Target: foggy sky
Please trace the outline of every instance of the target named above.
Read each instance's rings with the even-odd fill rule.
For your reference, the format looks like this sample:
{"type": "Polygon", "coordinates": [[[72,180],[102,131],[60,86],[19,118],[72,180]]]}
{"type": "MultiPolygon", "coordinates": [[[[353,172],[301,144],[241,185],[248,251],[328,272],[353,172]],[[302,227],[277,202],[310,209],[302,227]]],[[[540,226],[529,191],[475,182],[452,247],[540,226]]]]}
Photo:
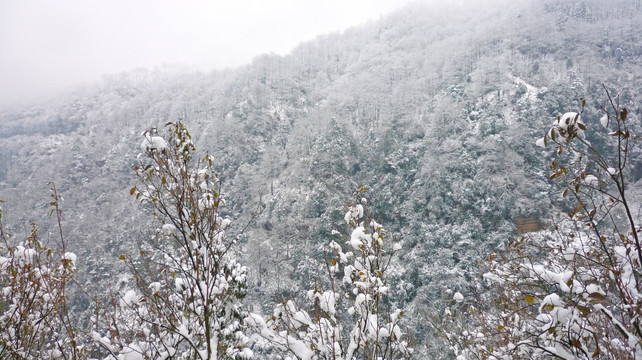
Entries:
{"type": "Polygon", "coordinates": [[[254,56],[269,52],[285,55],[300,42],[312,39],[317,35],[337,31],[375,19],[402,6],[410,0],[173,0],[6,0],[0,2],[0,106],[17,101],[29,101],[53,95],[77,83],[98,80],[102,74],[121,72],[139,67],[151,68],[167,63],[185,63],[203,70],[236,66],[250,62],[254,56]]]}

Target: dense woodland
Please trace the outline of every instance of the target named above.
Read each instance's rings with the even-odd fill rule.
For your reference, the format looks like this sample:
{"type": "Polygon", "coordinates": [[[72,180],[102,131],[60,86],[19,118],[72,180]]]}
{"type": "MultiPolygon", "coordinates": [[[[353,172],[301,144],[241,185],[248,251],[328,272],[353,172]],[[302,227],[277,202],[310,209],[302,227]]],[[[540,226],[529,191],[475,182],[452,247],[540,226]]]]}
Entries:
{"type": "MultiPolygon", "coordinates": [[[[387,282],[390,286],[389,306],[413,315],[401,319],[417,359],[453,356],[449,347],[429,323],[454,302],[452,293],[475,294],[488,254],[500,252],[523,232],[550,228],[559,214],[573,208],[549,179],[552,154],[535,143],[559,115],[581,108],[580,98],[587,99],[582,116],[587,139],[609,155],[606,132],[600,130],[601,106],[606,106],[606,88],[627,108],[630,131],[641,134],[642,97],[642,5],[639,0],[587,1],[499,1],[446,5],[415,4],[373,22],[301,44],[286,56],[267,54],[240,68],[201,73],[177,67],[142,69],[105,76],[100,84],[82,87],[47,103],[3,110],[0,114],[0,190],[4,222],[15,236],[28,237],[32,220],[38,223],[43,241],[56,237],[55,219],[49,218],[49,181],[56,185],[67,248],[78,254],[75,291],[69,304],[73,314],[91,314],[95,298],[106,288],[125,292],[133,281],[120,257],[136,254],[139,242],[155,229],[148,215],[150,208],[131,199],[130,191],[137,183],[133,166],[140,163],[143,132],[156,127],[161,134],[168,122],[181,121],[191,132],[198,156],[209,155],[227,205],[217,210],[232,222],[227,235],[238,240],[232,252],[247,269],[246,306],[256,314],[271,314],[275,302],[299,298],[328,276],[324,262],[331,241],[339,241],[335,232],[345,232],[344,216],[356,191],[366,184],[370,212],[387,229],[388,237],[403,245],[392,260],[387,282]]],[[[637,222],[641,223],[642,185],[642,147],[630,146],[627,179],[629,195],[637,222]]]]}

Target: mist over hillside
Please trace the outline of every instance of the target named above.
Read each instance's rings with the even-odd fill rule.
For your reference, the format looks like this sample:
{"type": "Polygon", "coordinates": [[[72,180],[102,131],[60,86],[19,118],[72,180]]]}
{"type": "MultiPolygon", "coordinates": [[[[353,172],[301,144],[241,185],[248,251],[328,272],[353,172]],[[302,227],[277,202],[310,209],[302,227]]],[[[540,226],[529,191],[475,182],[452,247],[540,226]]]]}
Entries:
{"type": "MultiPolygon", "coordinates": [[[[228,202],[224,212],[235,221],[233,231],[239,232],[257,208],[262,211],[240,240],[239,257],[249,268],[250,302],[257,312],[275,299],[298,295],[323,274],[324,247],[336,237],[331,230],[344,231],[343,215],[355,189],[364,183],[370,190],[365,194],[377,218],[404,244],[392,282],[395,303],[413,315],[407,320],[418,358],[438,354],[424,317],[453,300],[448,289],[467,290],[480,275],[476,262],[499,250],[521,231],[546,226],[548,218],[566,206],[557,191],[552,191],[547,166],[550,157],[534,144],[557,115],[579,108],[579,97],[588,99],[584,119],[597,145],[606,138],[600,132],[598,107],[606,101],[602,85],[619,94],[621,102],[627,106],[632,127],[640,129],[642,82],[642,10],[639,0],[591,1],[502,1],[438,6],[415,4],[377,21],[301,44],[289,56],[264,55],[237,69],[204,73],[166,69],[142,69],[106,76],[101,84],[41,105],[7,110],[0,114],[0,191],[4,217],[16,234],[24,234],[31,220],[48,230],[49,181],[54,183],[63,198],[63,228],[80,261],[77,279],[91,290],[106,285],[123,286],[117,261],[120,254],[132,252],[138,239],[150,231],[143,208],[128,194],[135,181],[132,166],[140,153],[141,133],[155,126],[161,132],[167,122],[182,120],[193,134],[197,150],[212,155],[228,202]]],[[[642,157],[632,153],[631,179],[641,189],[642,157]]],[[[81,298],[75,305],[78,311],[88,309],[89,299],[81,298]]]]}

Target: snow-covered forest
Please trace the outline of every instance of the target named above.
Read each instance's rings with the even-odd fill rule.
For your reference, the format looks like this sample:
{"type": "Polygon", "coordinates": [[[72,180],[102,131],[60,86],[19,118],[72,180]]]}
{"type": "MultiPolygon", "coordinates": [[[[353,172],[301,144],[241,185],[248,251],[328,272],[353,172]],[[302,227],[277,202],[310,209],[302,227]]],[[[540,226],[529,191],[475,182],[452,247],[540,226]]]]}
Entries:
{"type": "MultiPolygon", "coordinates": [[[[4,243],[0,244],[0,317],[17,294],[6,271],[13,250],[23,249],[15,264],[28,271],[36,243],[50,277],[69,281],[50,285],[52,299],[42,301],[41,314],[51,313],[84,345],[51,345],[36,357],[53,357],[80,346],[79,357],[132,359],[137,350],[155,358],[179,357],[176,349],[186,349],[185,358],[213,358],[223,345],[228,358],[383,358],[445,359],[524,358],[640,359],[640,260],[634,243],[642,220],[642,148],[633,135],[642,135],[642,5],[639,0],[497,1],[438,6],[414,4],[376,21],[303,43],[286,56],[265,54],[244,67],[202,73],[175,67],[136,70],[104,76],[100,85],[85,87],[40,105],[9,108],[0,112],[0,194],[4,243]],[[567,343],[552,334],[539,352],[527,335],[534,329],[553,334],[527,314],[561,314],[572,303],[579,325],[567,327],[567,343]],[[613,276],[593,274],[583,262],[569,262],[569,238],[585,238],[608,257],[613,276]],[[164,210],[146,186],[152,182],[161,195],[180,187],[195,197],[183,231],[180,205],[164,210]],[[160,240],[180,238],[178,234],[195,236],[197,257],[221,259],[186,270],[192,243],[167,250],[160,240]],[[214,292],[239,295],[199,304],[191,285],[210,282],[214,292]],[[172,185],[170,174],[180,170],[188,153],[194,161],[193,180],[172,185]],[[175,304],[139,300],[179,289],[190,312],[175,304]],[[152,319],[175,319],[170,336],[159,336],[152,319]],[[216,325],[198,320],[209,305],[214,312],[226,309],[216,325]],[[211,325],[217,336],[200,343],[195,334],[211,325]],[[531,273],[520,273],[518,259],[529,258],[531,273]],[[112,324],[123,324],[135,317],[141,321],[115,332],[112,324]],[[515,300],[493,313],[496,298],[515,300]],[[618,340],[607,345],[587,339],[593,336],[618,340]],[[576,229],[578,222],[596,222],[594,229],[576,229]],[[376,334],[355,331],[376,322],[376,334]],[[204,280],[198,276],[212,271],[222,276],[204,280]],[[189,218],[206,220],[201,231],[189,218]],[[198,248],[215,240],[223,247],[198,248]],[[521,287],[541,280],[546,286],[521,287]],[[194,346],[177,343],[188,337],[194,346]]],[[[7,348],[9,328],[1,328],[0,353],[7,348]]],[[[69,333],[52,342],[73,338],[69,333]]]]}

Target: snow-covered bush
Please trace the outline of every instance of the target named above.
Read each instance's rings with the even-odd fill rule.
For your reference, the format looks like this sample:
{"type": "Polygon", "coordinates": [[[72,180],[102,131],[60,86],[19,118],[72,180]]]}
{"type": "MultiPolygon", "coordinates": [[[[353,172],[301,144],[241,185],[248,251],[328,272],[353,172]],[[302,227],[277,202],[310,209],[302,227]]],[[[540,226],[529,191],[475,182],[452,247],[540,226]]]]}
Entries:
{"type": "Polygon", "coordinates": [[[60,236],[58,249],[47,247],[39,238],[37,224],[32,224],[31,231],[27,239],[16,244],[11,243],[12,237],[2,223],[2,214],[0,210],[0,359],[86,359],[86,352],[78,341],[78,333],[69,317],[67,291],[76,269],[77,256],[73,253],[66,251],[64,238],[62,234],[60,219],[61,214],[58,204],[60,198],[54,186],[52,186],[52,214],[56,214],[60,236]]]}
{"type": "Polygon", "coordinates": [[[303,360],[318,359],[397,359],[408,358],[412,352],[405,339],[399,324],[404,312],[393,308],[386,298],[389,294],[389,288],[385,280],[394,255],[402,246],[398,243],[394,243],[382,226],[375,221],[367,210],[366,199],[360,196],[366,187],[357,191],[352,204],[344,216],[349,235],[343,245],[331,240],[329,250],[337,257],[325,261],[329,288],[321,289],[318,281],[314,288],[308,291],[306,306],[300,306],[295,300],[287,300],[277,306],[269,320],[255,314],[248,321],[268,344],[282,351],[286,351],[290,357],[303,360]]]}
{"type": "Polygon", "coordinates": [[[627,173],[630,152],[640,138],[631,134],[626,110],[607,92],[608,100],[601,123],[608,130],[615,147],[610,156],[589,142],[584,134],[587,127],[581,120],[585,102],[580,113],[568,113],[558,118],[553,126],[537,144],[544,147],[555,146],[557,156],[552,162],[550,179],[558,181],[563,187],[561,197],[572,199],[574,207],[550,228],[509,242],[504,254],[490,256],[487,271],[483,274],[485,291],[450,309],[439,320],[440,326],[451,343],[458,359],[517,359],[521,358],[602,359],[642,359],[642,294],[640,282],[642,253],[638,236],[642,231],[627,195],[631,185],[627,173]]]}
{"type": "Polygon", "coordinates": [[[92,338],[109,354],[108,358],[143,359],[235,359],[251,357],[252,352],[245,346],[248,340],[244,332],[244,318],[246,313],[240,301],[245,297],[246,268],[238,263],[230,250],[236,241],[225,236],[231,220],[220,217],[219,208],[225,204],[220,194],[220,182],[212,167],[212,160],[207,156],[200,160],[195,158],[195,148],[189,134],[181,122],[168,124],[169,135],[167,139],[147,131],[141,146],[145,155],[135,169],[140,183],[130,191],[152,212],[156,227],[154,234],[141,240],[138,256],[121,257],[129,266],[135,282],[132,288],[116,296],[113,302],[114,310],[108,309],[94,319],[97,329],[92,338]]]}

